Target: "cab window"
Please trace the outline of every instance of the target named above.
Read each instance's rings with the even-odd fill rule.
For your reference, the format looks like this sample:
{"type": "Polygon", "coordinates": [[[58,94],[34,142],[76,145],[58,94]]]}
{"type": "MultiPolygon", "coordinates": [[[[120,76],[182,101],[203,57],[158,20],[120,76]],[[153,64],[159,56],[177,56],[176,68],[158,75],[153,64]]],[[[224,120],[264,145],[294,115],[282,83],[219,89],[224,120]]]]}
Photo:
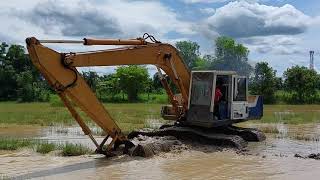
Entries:
{"type": "Polygon", "coordinates": [[[236,101],[246,101],[247,99],[247,79],[245,78],[235,78],[234,85],[234,93],[233,100],[236,101]]]}

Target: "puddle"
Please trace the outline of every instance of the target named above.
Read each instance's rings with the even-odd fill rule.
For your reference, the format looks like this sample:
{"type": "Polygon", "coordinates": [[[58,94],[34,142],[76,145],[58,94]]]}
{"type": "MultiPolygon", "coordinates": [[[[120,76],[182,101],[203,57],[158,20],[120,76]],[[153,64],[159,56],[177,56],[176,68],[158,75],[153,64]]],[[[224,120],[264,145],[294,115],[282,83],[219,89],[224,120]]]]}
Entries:
{"type": "Polygon", "coordinates": [[[158,129],[164,124],[163,120],[162,120],[155,118],[150,118],[152,119],[147,119],[147,127],[154,129],[158,129]]]}
{"type": "Polygon", "coordinates": [[[295,117],[295,113],[293,111],[289,110],[285,111],[279,112],[274,112],[273,115],[274,113],[274,118],[278,121],[280,122],[286,119],[290,119],[294,117],[295,117]]]}
{"type": "Polygon", "coordinates": [[[14,125],[2,126],[4,125],[0,126],[0,137],[4,137],[21,138],[29,138],[38,137],[42,136],[41,130],[42,132],[43,128],[39,126],[32,126],[14,125]]]}
{"type": "MultiPolygon", "coordinates": [[[[152,158],[129,157],[125,155],[108,159],[100,155],[95,155],[75,157],[60,157],[48,154],[46,155],[40,155],[30,150],[23,150],[16,152],[10,152],[0,151],[0,177],[15,177],[23,179],[27,178],[44,179],[151,179],[256,179],[317,179],[320,175],[320,161],[309,159],[294,158],[295,153],[304,155],[320,152],[320,141],[303,141],[284,137],[278,138],[268,133],[266,142],[253,143],[249,143],[247,155],[238,154],[231,150],[217,152],[213,151],[205,151],[200,148],[192,148],[176,153],[171,152],[161,154],[152,158]]],[[[59,143],[68,141],[69,142],[80,143],[94,148],[88,137],[84,136],[79,127],[49,127],[29,130],[25,127],[21,129],[7,127],[4,131],[0,128],[1,136],[11,136],[14,129],[16,137],[28,136],[59,143]]],[[[303,133],[315,136],[320,135],[319,124],[297,125],[274,124],[282,134],[294,134],[303,133]]],[[[250,126],[264,126],[264,124],[247,124],[250,126]]],[[[103,140],[101,136],[96,136],[99,140],[103,140]]],[[[151,120],[150,122],[157,124],[151,120]]]]}

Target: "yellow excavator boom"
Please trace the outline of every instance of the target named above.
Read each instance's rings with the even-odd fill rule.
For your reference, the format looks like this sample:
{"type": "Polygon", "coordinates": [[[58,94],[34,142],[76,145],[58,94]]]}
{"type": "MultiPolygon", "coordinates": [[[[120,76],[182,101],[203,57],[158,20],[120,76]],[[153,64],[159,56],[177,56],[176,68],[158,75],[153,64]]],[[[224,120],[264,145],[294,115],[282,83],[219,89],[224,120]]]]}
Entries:
{"type": "Polygon", "coordinates": [[[26,39],[27,47],[32,61],[34,65],[48,82],[56,91],[74,118],[81,127],[85,134],[89,136],[97,147],[98,150],[101,150],[103,145],[109,136],[112,138],[112,141],[108,146],[107,150],[117,143],[122,143],[128,140],[126,137],[100,101],[97,98],[85,81],[81,76],[76,67],[100,66],[133,65],[151,64],[156,66],[161,73],[160,68],[169,76],[172,81],[178,88],[182,96],[182,105],[176,100],[168,84],[163,77],[161,81],[165,88],[168,94],[170,102],[175,112],[176,119],[181,118],[187,109],[189,85],[190,81],[190,72],[179,55],[178,51],[172,45],[161,43],[157,41],[152,42],[148,42],[143,38],[125,40],[113,39],[84,39],[83,41],[65,40],[40,40],[33,37],[26,39]],[[43,45],[45,43],[81,43],[84,45],[127,45],[120,48],[77,53],[59,53],[43,45]],[[83,111],[99,126],[108,134],[104,141],[100,144],[94,139],[88,126],[86,125],[74,106],[76,105],[83,111]]]}

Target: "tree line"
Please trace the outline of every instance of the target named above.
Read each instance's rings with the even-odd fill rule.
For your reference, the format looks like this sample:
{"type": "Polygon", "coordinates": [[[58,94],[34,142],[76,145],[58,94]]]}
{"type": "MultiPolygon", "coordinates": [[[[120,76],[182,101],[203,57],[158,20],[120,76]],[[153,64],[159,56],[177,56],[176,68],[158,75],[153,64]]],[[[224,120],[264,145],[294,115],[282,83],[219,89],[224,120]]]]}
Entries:
{"type": "MultiPolygon", "coordinates": [[[[249,89],[251,94],[256,94],[263,95],[266,103],[287,103],[291,104],[320,103],[320,78],[319,74],[315,71],[302,66],[294,66],[289,68],[283,73],[282,77],[276,77],[276,71],[266,62],[260,62],[252,66],[248,59],[249,52],[248,48],[241,44],[236,43],[234,39],[227,37],[220,37],[215,40],[216,46],[212,54],[201,55],[199,51],[200,47],[196,42],[188,41],[179,41],[175,45],[186,65],[192,70],[228,70],[237,71],[238,74],[249,77],[249,89]]],[[[137,102],[142,101],[163,102],[168,100],[159,80],[159,74],[157,73],[150,77],[146,66],[130,65],[128,66],[119,66],[114,74],[100,75],[92,71],[86,72],[82,72],[82,76],[101,101],[108,102],[137,102]]],[[[33,66],[30,59],[23,46],[17,45],[9,45],[3,42],[0,46],[0,101],[16,101],[20,102],[49,101],[54,92],[39,73],[33,66]]]]}

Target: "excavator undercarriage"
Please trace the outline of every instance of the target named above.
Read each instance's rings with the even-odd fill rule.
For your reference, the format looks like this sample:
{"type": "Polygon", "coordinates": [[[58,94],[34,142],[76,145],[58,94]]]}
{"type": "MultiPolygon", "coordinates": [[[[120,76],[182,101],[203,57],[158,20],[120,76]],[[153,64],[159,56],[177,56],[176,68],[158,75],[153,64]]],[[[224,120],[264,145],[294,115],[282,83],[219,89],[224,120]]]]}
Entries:
{"type": "Polygon", "coordinates": [[[129,40],[109,39],[85,39],[81,41],[69,40],[39,40],[33,37],[26,39],[27,46],[32,62],[49,84],[57,93],[74,118],[83,130],[84,134],[89,136],[97,148],[96,152],[111,155],[111,151],[124,144],[124,154],[135,146],[129,139],[139,135],[152,136],[174,136],[180,139],[190,140],[208,144],[212,144],[240,148],[246,147],[247,141],[262,141],[266,138],[259,130],[235,127],[231,124],[252,119],[258,119],[262,117],[263,108],[262,97],[258,96],[248,96],[247,83],[246,78],[237,76],[235,72],[223,71],[190,71],[184,63],[175,47],[158,41],[152,36],[146,33],[143,37],[129,40]],[[126,136],[112,118],[108,112],[89,87],[76,68],[78,67],[97,66],[137,65],[150,64],[157,66],[161,82],[168,95],[170,106],[164,106],[161,111],[162,118],[174,121],[173,125],[165,125],[161,129],[152,131],[135,131],[126,136]],[[84,45],[119,45],[119,48],[96,51],[73,53],[60,53],[42,45],[46,43],[80,43],[84,45]],[[85,123],[80,115],[79,110],[83,111],[88,116],[108,134],[101,143],[97,142],[90,129],[85,123]],[[222,81],[221,91],[225,94],[219,104],[213,101],[217,81],[222,81]],[[169,77],[181,94],[174,94],[165,76],[169,77]]]}

